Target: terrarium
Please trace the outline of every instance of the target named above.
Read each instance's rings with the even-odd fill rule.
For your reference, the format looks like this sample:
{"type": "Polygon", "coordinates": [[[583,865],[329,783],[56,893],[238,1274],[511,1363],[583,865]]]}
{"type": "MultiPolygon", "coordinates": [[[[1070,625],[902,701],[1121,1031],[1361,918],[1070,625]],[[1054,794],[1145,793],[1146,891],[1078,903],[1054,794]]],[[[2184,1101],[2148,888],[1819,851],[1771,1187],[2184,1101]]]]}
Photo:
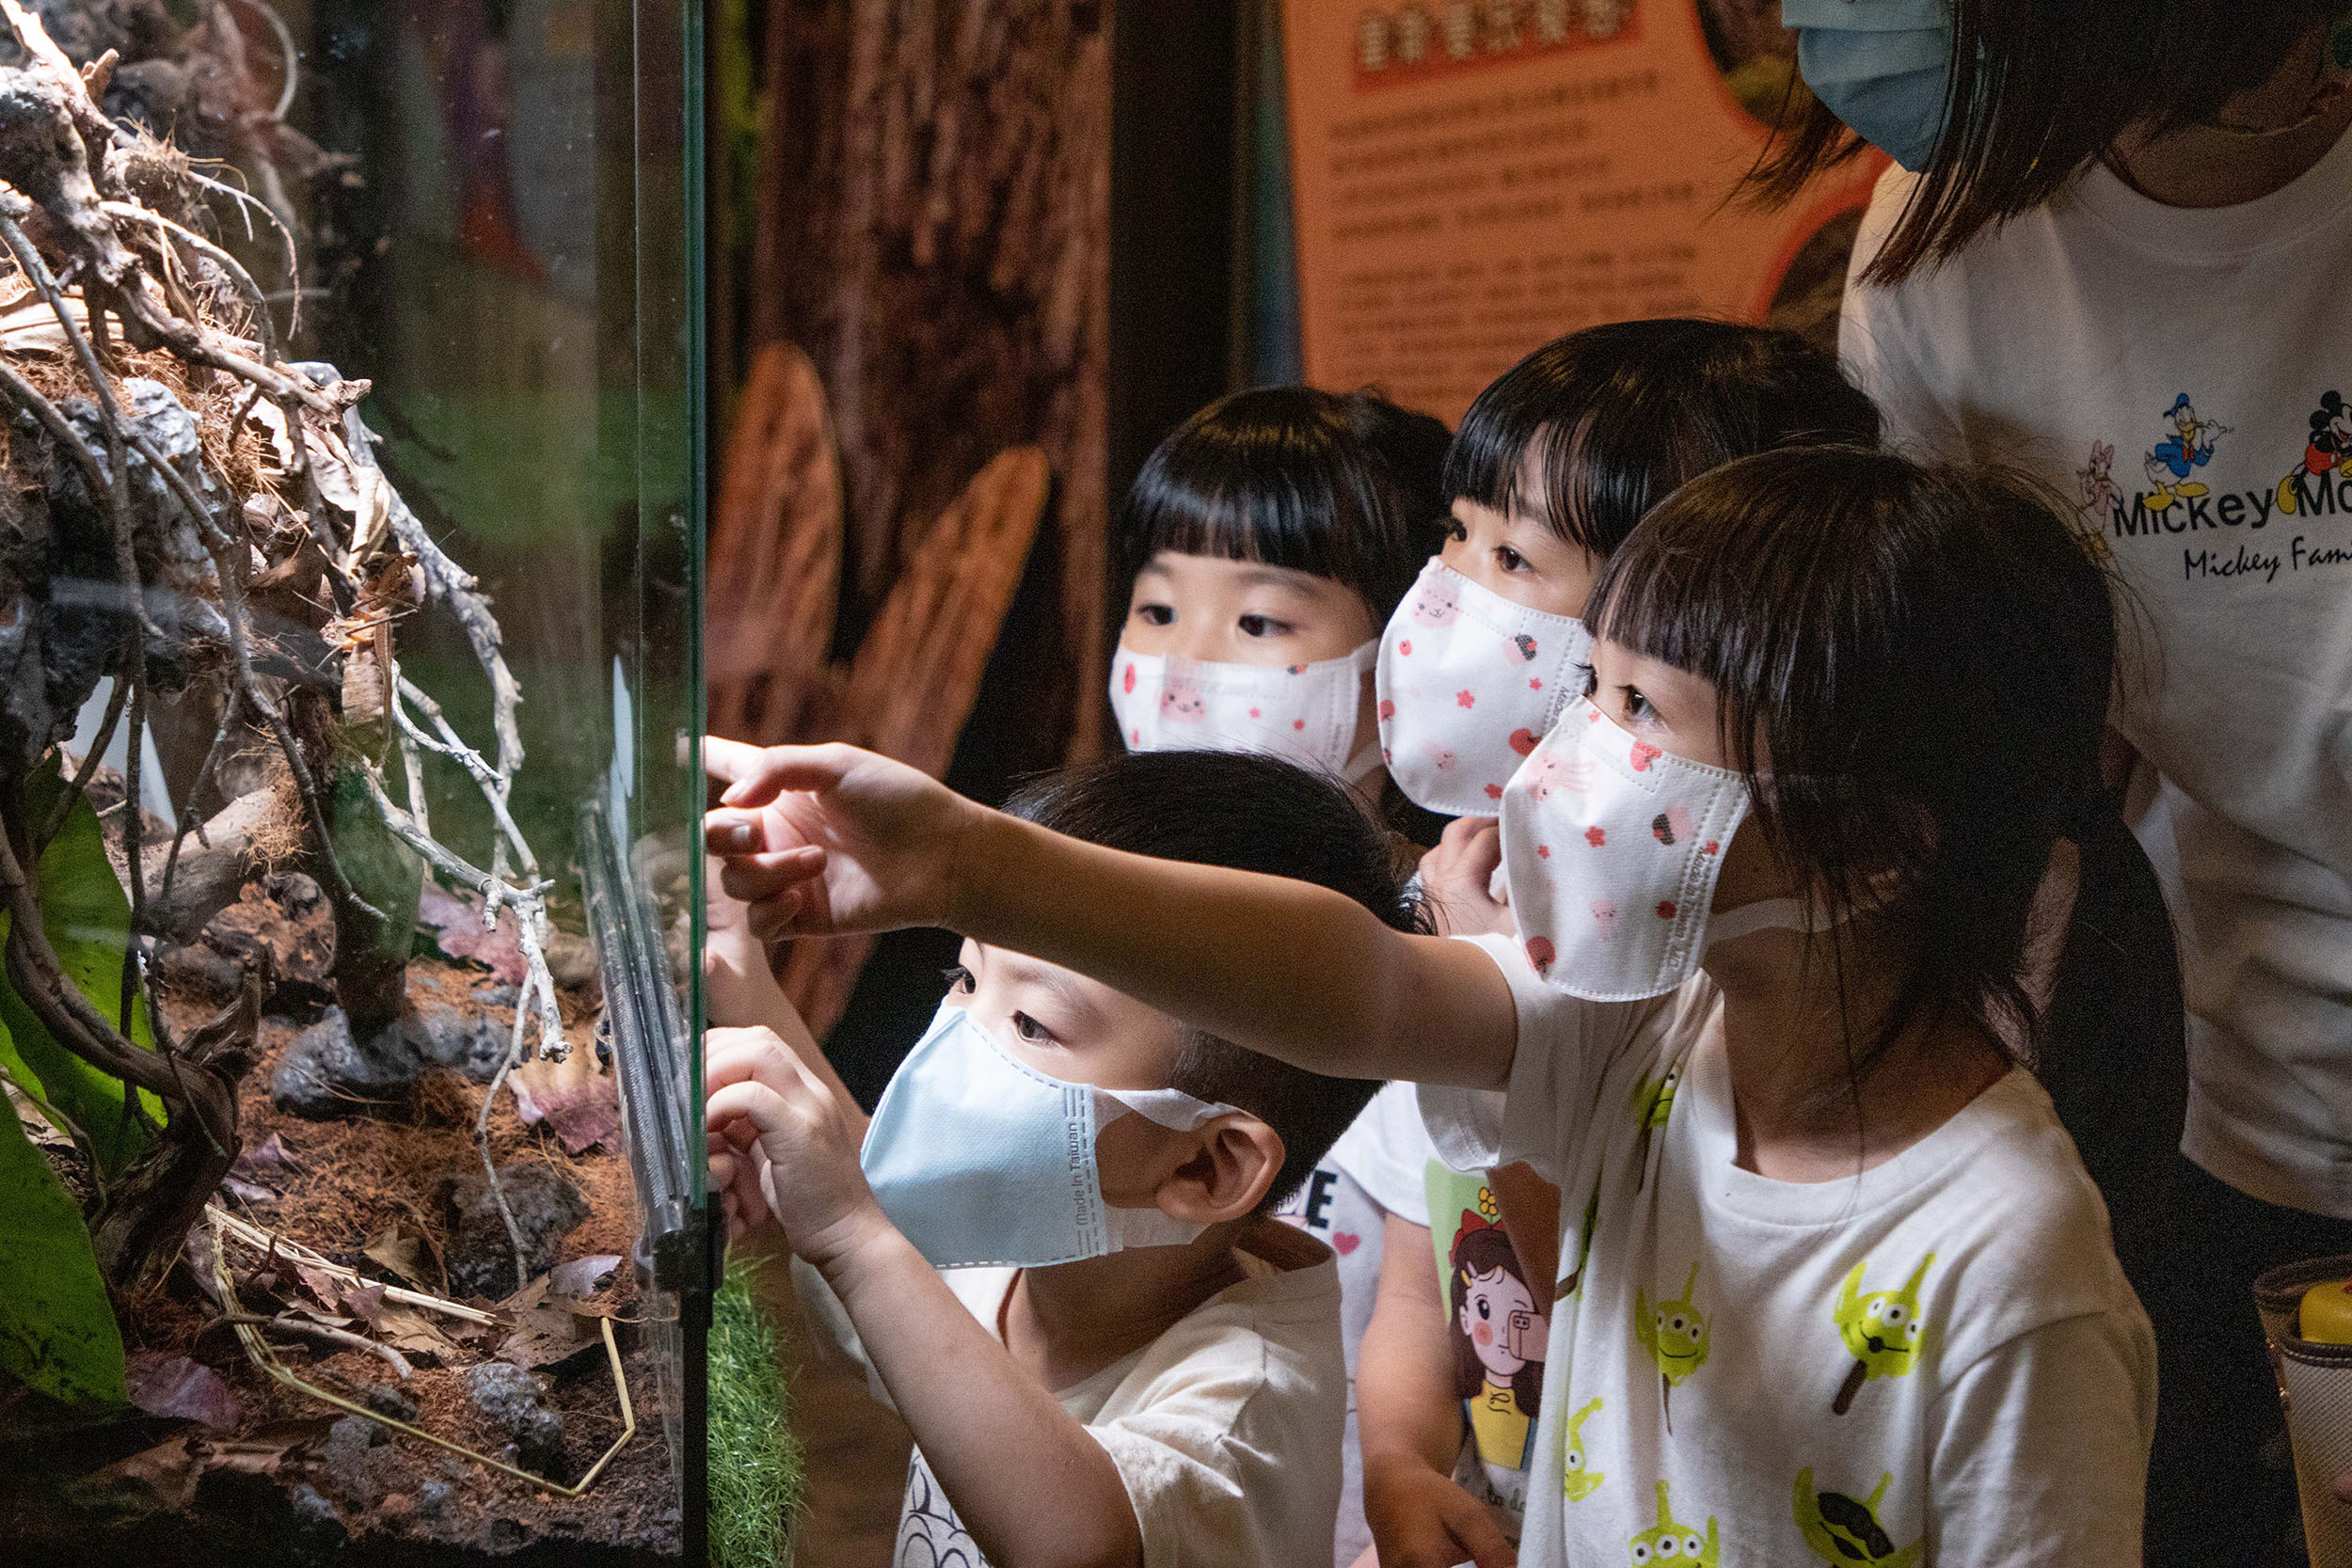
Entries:
{"type": "Polygon", "coordinates": [[[0,0],[0,1534],[13,1561],[136,1552],[142,1560],[662,1560],[697,1549],[701,1329],[710,1293],[695,1085],[701,468],[699,8],[682,0],[0,0]]]}

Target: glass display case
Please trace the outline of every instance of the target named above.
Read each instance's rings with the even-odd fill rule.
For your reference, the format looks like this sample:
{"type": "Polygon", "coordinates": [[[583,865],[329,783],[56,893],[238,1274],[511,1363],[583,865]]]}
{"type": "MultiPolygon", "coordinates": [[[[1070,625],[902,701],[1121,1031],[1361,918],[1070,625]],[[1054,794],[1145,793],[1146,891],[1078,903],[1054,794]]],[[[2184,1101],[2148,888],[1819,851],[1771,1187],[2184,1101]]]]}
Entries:
{"type": "Polygon", "coordinates": [[[701,1348],[712,1277],[698,1125],[703,423],[700,7],[666,0],[0,0],[0,786],[8,966],[0,995],[0,1538],[36,1548],[108,1540],[163,1560],[309,1560],[350,1543],[383,1561],[699,1560],[701,1348]]]}

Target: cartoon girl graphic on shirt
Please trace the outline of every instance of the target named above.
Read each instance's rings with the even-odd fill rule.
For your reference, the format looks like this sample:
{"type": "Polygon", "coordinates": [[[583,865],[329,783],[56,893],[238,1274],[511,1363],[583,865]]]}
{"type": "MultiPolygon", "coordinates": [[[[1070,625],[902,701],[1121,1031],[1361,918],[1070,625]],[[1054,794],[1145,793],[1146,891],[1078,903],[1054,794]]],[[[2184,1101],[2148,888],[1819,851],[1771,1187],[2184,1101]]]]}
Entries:
{"type": "Polygon", "coordinates": [[[2146,502],[2150,511],[2161,512],[2179,499],[2208,495],[2209,487],[2192,478],[2196,470],[2209,464],[2218,437],[2230,432],[2230,427],[2201,420],[2187,393],[2182,392],[2166,415],[2175,433],[2155,444],[2144,460],[2144,469],[2152,487],[2146,502]]]}
{"type": "Polygon", "coordinates": [[[1506,1230],[1478,1213],[1465,1210],[1449,1254],[1452,1316],[1449,1333],[1454,1347],[1456,1395],[1463,1401],[1477,1456],[1488,1471],[1524,1472],[1529,1466],[1533,1435],[1539,1409],[1549,1318],[1528,1283],[1506,1230]]]}

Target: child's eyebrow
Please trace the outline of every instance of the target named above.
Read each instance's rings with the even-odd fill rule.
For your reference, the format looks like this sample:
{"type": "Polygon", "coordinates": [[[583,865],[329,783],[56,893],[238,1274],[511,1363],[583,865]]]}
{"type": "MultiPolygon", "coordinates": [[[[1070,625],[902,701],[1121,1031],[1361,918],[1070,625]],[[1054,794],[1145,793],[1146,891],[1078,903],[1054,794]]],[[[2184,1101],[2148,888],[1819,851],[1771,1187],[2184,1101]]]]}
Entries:
{"type": "Polygon", "coordinates": [[[1011,973],[1007,978],[1014,985],[1033,985],[1046,991],[1081,1024],[1100,1024],[1104,1022],[1100,1007],[1070,973],[1017,955],[1006,954],[1011,973]]]}
{"type": "Polygon", "coordinates": [[[1266,586],[1279,589],[1302,597],[1311,596],[1312,591],[1302,578],[1305,575],[1287,568],[1260,566],[1248,569],[1241,574],[1241,582],[1250,586],[1266,586]]]}

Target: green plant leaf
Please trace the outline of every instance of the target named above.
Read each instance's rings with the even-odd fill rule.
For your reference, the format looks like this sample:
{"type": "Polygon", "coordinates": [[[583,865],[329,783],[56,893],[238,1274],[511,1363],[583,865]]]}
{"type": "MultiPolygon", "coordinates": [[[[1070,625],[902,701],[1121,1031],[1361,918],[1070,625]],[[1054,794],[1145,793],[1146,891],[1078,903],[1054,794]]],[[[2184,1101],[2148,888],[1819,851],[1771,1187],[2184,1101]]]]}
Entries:
{"type": "MultiPolygon", "coordinates": [[[[103,1017],[119,1024],[120,989],[130,929],[129,902],[105,853],[101,825],[87,798],[79,799],[35,868],[45,928],[65,973],[103,1017]]],[[[124,1115],[124,1085],[63,1048],[0,974],[0,1063],[17,1081],[72,1119],[90,1142],[103,1179],[113,1180],[145,1146],[145,1133],[135,1118],[124,1115]]],[[[64,786],[54,758],[25,782],[25,808],[28,820],[43,824],[64,786]]],[[[143,999],[135,1000],[127,1035],[135,1045],[153,1048],[143,999]]],[[[161,1123],[165,1108],[151,1096],[141,1096],[151,1117],[161,1123]]],[[[0,942],[6,940],[10,916],[0,911],[0,942]]]]}
{"type": "Polygon", "coordinates": [[[0,1097],[0,1369],[51,1398],[71,1402],[127,1403],[124,1347],[96,1261],[88,1232],[76,1204],[26,1133],[13,1103],[0,1097]]]}

